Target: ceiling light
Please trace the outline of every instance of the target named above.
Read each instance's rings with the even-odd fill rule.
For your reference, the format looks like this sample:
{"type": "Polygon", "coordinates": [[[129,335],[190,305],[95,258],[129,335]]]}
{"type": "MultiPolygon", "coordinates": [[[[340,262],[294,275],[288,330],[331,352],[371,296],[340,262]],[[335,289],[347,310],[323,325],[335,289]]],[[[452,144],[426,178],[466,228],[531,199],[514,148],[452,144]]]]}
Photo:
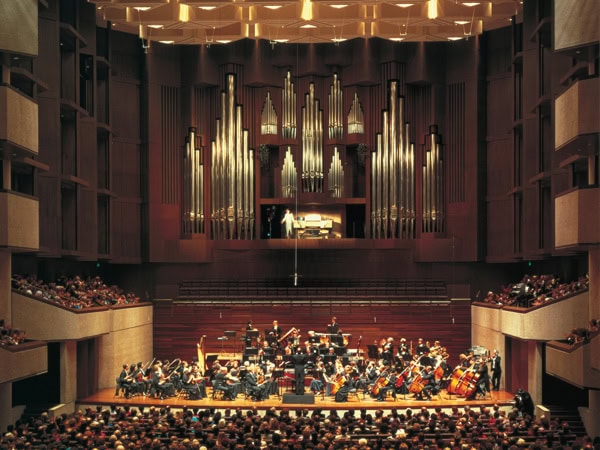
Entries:
{"type": "Polygon", "coordinates": [[[227,44],[231,42],[231,40],[216,40],[216,42],[223,44],[227,44]]]}
{"type": "Polygon", "coordinates": [[[332,41],[337,43],[346,41],[348,39],[344,38],[332,38],[332,41]]]}
{"type": "Polygon", "coordinates": [[[281,5],[265,5],[264,7],[268,9],[275,10],[279,9],[283,6],[281,5]]]}
{"type": "Polygon", "coordinates": [[[175,42],[172,40],[161,40],[158,42],[165,44],[172,44],[175,42]]]}
{"type": "Polygon", "coordinates": [[[216,6],[200,6],[197,8],[208,11],[216,9],[216,6]]]}
{"type": "Polygon", "coordinates": [[[463,39],[461,38],[463,37],[458,37],[454,36],[452,37],[448,37],[449,42],[450,41],[455,41],[463,39]]]}
{"type": "Polygon", "coordinates": [[[429,0],[427,4],[427,15],[428,19],[436,19],[438,16],[438,7],[437,0],[429,0]]]}
{"type": "Polygon", "coordinates": [[[456,20],[453,22],[457,25],[465,25],[471,22],[468,21],[462,20],[456,20]]]}
{"type": "Polygon", "coordinates": [[[333,8],[340,9],[345,8],[350,5],[344,4],[335,4],[333,5],[329,5],[333,8]]]}
{"type": "Polygon", "coordinates": [[[134,7],[133,8],[139,11],[146,11],[152,8],[148,6],[136,6],[134,7]]]}
{"type": "Polygon", "coordinates": [[[274,39],[271,41],[278,43],[284,43],[289,41],[289,39],[274,39]]]}
{"type": "Polygon", "coordinates": [[[315,25],[309,23],[305,24],[299,27],[302,28],[308,29],[313,28],[318,28],[315,25]]]}
{"type": "Polygon", "coordinates": [[[407,8],[412,6],[415,4],[411,3],[396,3],[396,6],[403,8],[407,8]]]}
{"type": "Polygon", "coordinates": [[[399,42],[404,40],[406,38],[402,37],[394,37],[392,38],[388,38],[392,41],[399,42]]]}
{"type": "Polygon", "coordinates": [[[465,6],[470,7],[474,7],[479,5],[481,3],[477,2],[463,2],[462,4],[465,6]]]}
{"type": "Polygon", "coordinates": [[[162,29],[164,26],[160,24],[149,24],[147,25],[149,28],[158,29],[162,29]]]}

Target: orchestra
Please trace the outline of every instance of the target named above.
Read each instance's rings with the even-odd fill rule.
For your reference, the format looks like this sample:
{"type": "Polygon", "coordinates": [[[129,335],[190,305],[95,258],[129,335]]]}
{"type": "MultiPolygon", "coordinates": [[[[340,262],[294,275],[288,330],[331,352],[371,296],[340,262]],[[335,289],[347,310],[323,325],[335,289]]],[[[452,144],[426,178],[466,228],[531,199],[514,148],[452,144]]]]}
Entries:
{"type": "Polygon", "coordinates": [[[233,401],[241,395],[254,401],[261,401],[279,393],[281,388],[294,389],[298,395],[304,393],[305,380],[309,392],[332,398],[337,402],[347,401],[348,393],[359,391],[377,401],[384,401],[389,397],[395,399],[399,394],[405,399],[429,400],[443,389],[450,395],[462,396],[466,399],[483,398],[491,392],[491,381],[487,368],[498,371],[498,356],[479,348],[469,349],[459,356],[460,363],[453,369],[448,367],[448,352],[439,340],[429,341],[419,337],[413,350],[413,342],[402,337],[397,341],[391,336],[384,337],[369,347],[369,358],[360,349],[360,337],[356,349],[349,349],[352,335],[343,332],[334,316],[324,332],[308,330],[304,336],[300,329],[292,327],[285,331],[281,329],[277,320],[261,334],[248,320],[245,334],[241,339],[247,346],[240,360],[207,362],[204,344],[206,336],[202,336],[197,345],[198,358],[190,362],[178,360],[131,364],[125,364],[116,380],[116,397],[122,392],[126,398],[135,395],[153,396],[161,399],[184,392],[189,400],[200,400],[207,397],[207,388],[212,387],[213,392],[221,392],[221,399],[233,401]]]}

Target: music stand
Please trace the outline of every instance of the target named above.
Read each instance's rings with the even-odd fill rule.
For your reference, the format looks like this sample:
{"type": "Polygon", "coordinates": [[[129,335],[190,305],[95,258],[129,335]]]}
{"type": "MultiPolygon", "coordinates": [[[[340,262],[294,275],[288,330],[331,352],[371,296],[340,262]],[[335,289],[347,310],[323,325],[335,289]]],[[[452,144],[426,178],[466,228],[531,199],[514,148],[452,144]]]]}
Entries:
{"type": "MultiPolygon", "coordinates": [[[[233,330],[228,330],[224,331],[224,336],[228,337],[229,338],[235,338],[237,332],[233,330]]],[[[233,340],[233,356],[235,359],[236,353],[236,341],[235,339],[231,339],[233,340]]]]}
{"type": "Polygon", "coordinates": [[[281,399],[282,398],[281,389],[282,391],[282,386],[279,381],[280,379],[284,377],[284,369],[275,369],[272,374],[272,378],[274,379],[277,384],[278,388],[278,392],[276,396],[281,399]]]}
{"type": "Polygon", "coordinates": [[[223,355],[224,353],[224,341],[228,340],[228,337],[224,336],[219,336],[221,337],[217,337],[217,340],[221,342],[221,346],[220,355],[223,355]]]}

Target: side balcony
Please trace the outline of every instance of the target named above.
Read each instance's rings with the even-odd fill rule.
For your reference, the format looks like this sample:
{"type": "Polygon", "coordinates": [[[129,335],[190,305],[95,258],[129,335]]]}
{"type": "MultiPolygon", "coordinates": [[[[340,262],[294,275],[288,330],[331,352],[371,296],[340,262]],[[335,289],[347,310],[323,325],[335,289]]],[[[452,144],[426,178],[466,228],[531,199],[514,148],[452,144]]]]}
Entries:
{"type": "Polygon", "coordinates": [[[0,346],[0,367],[3,367],[0,371],[0,384],[15,381],[26,378],[46,372],[48,367],[47,354],[47,346],[45,342],[34,341],[12,346],[0,346]]]}
{"type": "Polygon", "coordinates": [[[524,308],[508,306],[496,306],[483,303],[473,303],[471,313],[473,326],[479,327],[522,339],[543,341],[558,340],[563,339],[573,328],[583,326],[581,317],[587,317],[588,313],[589,292],[587,290],[570,297],[556,301],[551,301],[535,308],[524,308]]]}
{"type": "Polygon", "coordinates": [[[0,228],[0,248],[6,248],[13,250],[35,251],[39,249],[39,202],[36,198],[23,194],[17,192],[0,190],[0,223],[7,225],[0,228]]]}
{"type": "Polygon", "coordinates": [[[598,213],[598,205],[600,205],[600,188],[596,187],[577,189],[555,196],[555,248],[584,248],[591,245],[596,245],[600,243],[600,221],[598,213]]]}
{"type": "Polygon", "coordinates": [[[39,152],[39,140],[38,107],[37,103],[22,93],[9,86],[0,86],[0,141],[5,141],[11,154],[18,154],[22,153],[29,156],[36,156],[39,152]]]}
{"type": "Polygon", "coordinates": [[[588,342],[571,345],[563,341],[553,341],[546,344],[546,372],[571,384],[581,388],[600,389],[600,332],[596,332],[588,342]]]}

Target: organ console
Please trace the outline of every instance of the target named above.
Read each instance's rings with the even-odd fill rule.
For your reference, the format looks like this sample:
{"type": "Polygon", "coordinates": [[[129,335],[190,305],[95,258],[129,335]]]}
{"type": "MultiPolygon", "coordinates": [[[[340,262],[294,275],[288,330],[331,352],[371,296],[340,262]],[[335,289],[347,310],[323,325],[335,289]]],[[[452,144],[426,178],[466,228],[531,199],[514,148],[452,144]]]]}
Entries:
{"type": "Polygon", "coordinates": [[[297,231],[299,238],[328,238],[329,234],[333,227],[333,223],[332,219],[323,219],[320,214],[308,214],[303,218],[295,220],[294,219],[293,226],[297,231]]]}

